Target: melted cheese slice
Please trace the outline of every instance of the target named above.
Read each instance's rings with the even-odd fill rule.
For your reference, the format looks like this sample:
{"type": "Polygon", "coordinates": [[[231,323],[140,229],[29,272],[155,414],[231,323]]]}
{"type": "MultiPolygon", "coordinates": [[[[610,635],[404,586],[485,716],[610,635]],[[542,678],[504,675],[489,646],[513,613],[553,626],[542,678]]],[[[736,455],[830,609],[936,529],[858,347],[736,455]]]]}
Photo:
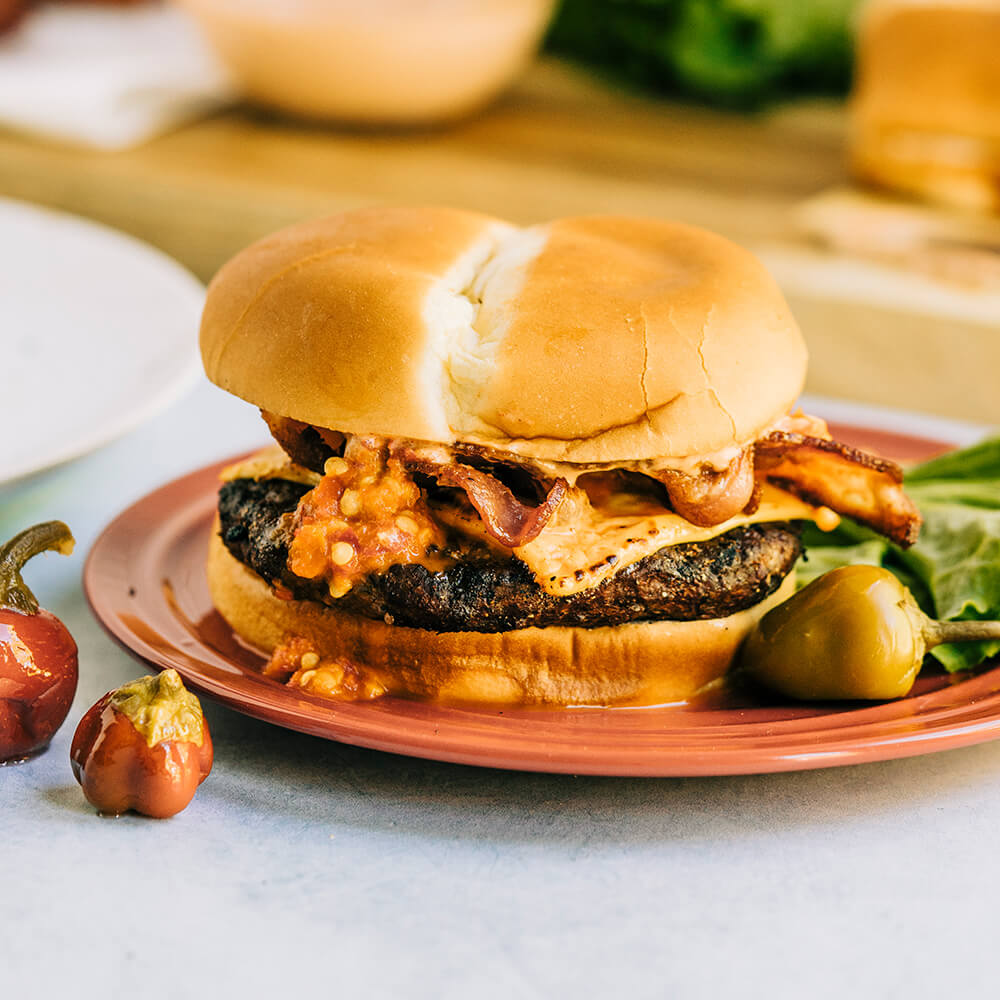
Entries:
{"type": "Polygon", "coordinates": [[[321,479],[320,475],[291,461],[283,450],[278,445],[270,445],[245,459],[225,467],[220,474],[220,481],[226,482],[241,478],[258,479],[278,478],[313,486],[317,485],[321,479]]]}
{"type": "Polygon", "coordinates": [[[567,497],[541,533],[529,543],[514,550],[515,555],[529,567],[541,588],[552,595],[568,595],[591,588],[628,566],[666,546],[707,540],[746,524],[792,520],[812,520],[823,530],[833,530],[840,518],[828,508],[813,506],[768,483],[763,483],[760,507],[752,514],[741,514],[711,527],[697,527],[675,513],[652,507],[637,498],[621,495],[596,510],[579,490],[567,497]]]}
{"type": "MultiPolygon", "coordinates": [[[[556,596],[573,594],[592,588],[619,571],[666,546],[707,540],[746,524],[793,520],[812,520],[824,531],[835,529],[840,517],[828,508],[814,506],[765,481],[758,509],[752,514],[741,514],[714,526],[700,527],[633,494],[613,494],[595,508],[581,489],[572,489],[539,535],[529,543],[513,550],[515,556],[528,566],[542,590],[556,596]]],[[[315,486],[321,476],[292,463],[280,448],[273,446],[223,470],[222,481],[240,478],[283,478],[315,486]]],[[[491,539],[478,515],[458,511],[434,510],[437,520],[496,549],[499,555],[509,552],[491,539]]]]}

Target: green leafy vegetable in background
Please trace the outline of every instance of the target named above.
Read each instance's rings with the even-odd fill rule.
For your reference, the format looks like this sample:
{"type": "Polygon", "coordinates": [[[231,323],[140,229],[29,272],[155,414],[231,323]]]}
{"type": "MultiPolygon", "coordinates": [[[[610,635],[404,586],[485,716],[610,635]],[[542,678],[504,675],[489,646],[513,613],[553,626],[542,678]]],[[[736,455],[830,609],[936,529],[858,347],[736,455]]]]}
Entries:
{"type": "Polygon", "coordinates": [[[809,93],[844,93],[848,87],[852,60],[851,20],[859,0],[563,0],[548,37],[548,48],[598,68],[622,80],[659,93],[677,94],[729,107],[753,108],[782,95],[809,93]]]}
{"type": "MultiPolygon", "coordinates": [[[[845,521],[837,530],[827,535],[810,525],[806,531],[807,560],[799,568],[799,583],[804,584],[836,566],[857,563],[881,565],[895,573],[909,587],[925,612],[942,620],[975,619],[1000,619],[1000,438],[994,438],[972,447],[939,457],[909,470],[905,487],[923,514],[924,522],[918,543],[905,552],[867,530],[845,521]]],[[[1000,641],[937,647],[929,653],[951,671],[968,669],[1000,651],[1000,641]]]]}

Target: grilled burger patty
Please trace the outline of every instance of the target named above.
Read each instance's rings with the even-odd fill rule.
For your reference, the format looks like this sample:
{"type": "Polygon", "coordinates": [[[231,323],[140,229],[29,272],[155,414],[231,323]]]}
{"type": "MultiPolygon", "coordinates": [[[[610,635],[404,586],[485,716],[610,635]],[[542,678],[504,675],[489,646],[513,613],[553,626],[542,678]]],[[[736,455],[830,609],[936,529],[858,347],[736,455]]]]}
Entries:
{"type": "Polygon", "coordinates": [[[418,564],[393,565],[383,574],[367,576],[342,598],[332,599],[324,583],[297,577],[287,569],[290,517],[308,486],[284,480],[237,479],[222,485],[219,501],[222,539],[232,555],[267,581],[280,583],[299,599],[316,600],[368,618],[437,631],[497,632],[533,626],[597,627],[646,620],[685,620],[722,618],[756,604],[776,590],[802,552],[798,530],[786,522],[741,526],[710,540],[666,547],[631,565],[593,589],[560,598],[541,591],[528,569],[517,559],[499,559],[485,551],[468,557],[443,571],[433,572],[418,564]]]}

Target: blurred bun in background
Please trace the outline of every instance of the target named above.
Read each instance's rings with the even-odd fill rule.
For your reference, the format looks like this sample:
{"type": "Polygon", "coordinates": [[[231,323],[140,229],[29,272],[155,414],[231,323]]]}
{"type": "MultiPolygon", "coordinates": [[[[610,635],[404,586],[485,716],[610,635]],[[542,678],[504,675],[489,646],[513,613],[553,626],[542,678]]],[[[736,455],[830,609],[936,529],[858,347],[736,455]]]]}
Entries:
{"type": "Polygon", "coordinates": [[[351,123],[398,125],[427,123],[460,117],[482,106],[511,82],[533,57],[550,18],[554,0],[344,0],[178,0],[199,21],[207,37],[247,97],[262,104],[307,117],[351,123]]]}
{"type": "Polygon", "coordinates": [[[864,9],[858,26],[856,83],[852,101],[851,156],[852,170],[860,180],[923,198],[966,208],[1000,210],[1000,0],[873,0],[864,9]]]}

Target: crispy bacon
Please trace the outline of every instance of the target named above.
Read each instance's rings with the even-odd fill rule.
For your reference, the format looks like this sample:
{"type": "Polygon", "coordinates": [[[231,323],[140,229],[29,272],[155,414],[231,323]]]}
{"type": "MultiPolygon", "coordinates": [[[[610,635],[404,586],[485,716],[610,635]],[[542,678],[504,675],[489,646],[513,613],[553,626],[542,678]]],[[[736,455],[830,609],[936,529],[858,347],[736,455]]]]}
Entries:
{"type": "MultiPolygon", "coordinates": [[[[718,525],[742,512],[753,513],[760,502],[759,484],[764,478],[814,504],[826,506],[876,530],[905,548],[915,542],[921,523],[919,512],[902,490],[902,473],[898,465],[830,439],[825,422],[797,412],[780,420],[766,436],[742,452],[721,472],[706,467],[694,476],[677,470],[644,468],[641,472],[664,485],[673,511],[697,526],[718,525]]],[[[542,531],[566,495],[569,483],[525,460],[464,443],[452,447],[399,441],[386,442],[392,455],[410,472],[430,476],[442,486],[461,489],[478,513],[488,534],[509,549],[525,545],[542,531]],[[522,478],[519,495],[537,494],[538,504],[523,503],[502,481],[479,465],[492,468],[499,462],[522,478]]],[[[296,463],[321,472],[327,459],[343,452],[344,435],[261,411],[275,438],[296,463]]]]}
{"type": "Polygon", "coordinates": [[[455,487],[464,491],[469,501],[479,514],[489,534],[504,546],[514,548],[527,544],[540,533],[554,513],[565,495],[568,485],[565,479],[560,478],[552,482],[543,501],[536,507],[525,505],[500,481],[488,473],[453,460],[447,449],[430,447],[417,450],[404,446],[393,449],[393,456],[399,459],[407,470],[429,476],[442,486],[455,487]]]}
{"type": "Polygon", "coordinates": [[[275,440],[295,463],[311,470],[322,473],[325,461],[329,458],[341,452],[344,444],[344,436],[336,432],[314,427],[308,424],[262,410],[261,414],[275,440]]]}
{"type": "Polygon", "coordinates": [[[706,467],[696,475],[688,475],[675,470],[663,469],[655,476],[665,485],[673,510],[693,524],[705,527],[721,523],[737,515],[752,503],[755,487],[753,453],[751,449],[745,449],[725,470],[717,471],[706,467]]]}
{"type": "Polygon", "coordinates": [[[908,547],[916,541],[921,523],[920,513],[902,489],[902,470],[898,465],[833,440],[777,430],[755,443],[754,449],[757,471],[776,484],[814,504],[827,506],[877,531],[903,547],[908,547]]]}

